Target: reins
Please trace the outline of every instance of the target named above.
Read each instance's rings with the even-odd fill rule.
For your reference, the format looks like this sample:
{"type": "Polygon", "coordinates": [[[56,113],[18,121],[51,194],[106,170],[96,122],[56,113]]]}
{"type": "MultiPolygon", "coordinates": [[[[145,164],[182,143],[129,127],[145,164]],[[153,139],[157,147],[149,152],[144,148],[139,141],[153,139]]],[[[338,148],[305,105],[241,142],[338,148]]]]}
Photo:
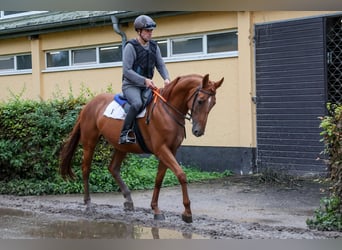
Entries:
{"type": "Polygon", "coordinates": [[[212,96],[216,94],[210,92],[203,89],[199,86],[194,92],[188,99],[187,102],[193,97],[194,97],[191,110],[185,114],[185,115],[176,108],[170,104],[168,102],[160,93],[160,89],[156,88],[151,90],[153,91],[154,96],[153,101],[153,105],[146,119],[146,123],[148,124],[150,120],[150,117],[153,112],[155,106],[157,102],[158,98],[162,101],[164,109],[175,122],[179,125],[184,128],[184,135],[185,133],[185,123],[180,123],[178,118],[177,120],[169,111],[164,105],[166,105],[178,114],[183,120],[187,120],[191,121],[192,117],[193,110],[194,108],[195,102],[199,93],[200,92],[204,93],[210,96],[212,96]]]}
{"type": "MultiPolygon", "coordinates": [[[[156,103],[158,98],[159,97],[163,102],[163,104],[165,104],[172,109],[180,116],[181,116],[182,119],[185,119],[190,121],[192,116],[191,113],[186,113],[185,115],[173,106],[167,102],[167,100],[160,94],[159,89],[155,89],[157,90],[152,90],[155,95],[154,99],[154,103],[156,103]]],[[[190,95],[192,96],[189,98],[190,100],[193,95],[190,95]]]]}

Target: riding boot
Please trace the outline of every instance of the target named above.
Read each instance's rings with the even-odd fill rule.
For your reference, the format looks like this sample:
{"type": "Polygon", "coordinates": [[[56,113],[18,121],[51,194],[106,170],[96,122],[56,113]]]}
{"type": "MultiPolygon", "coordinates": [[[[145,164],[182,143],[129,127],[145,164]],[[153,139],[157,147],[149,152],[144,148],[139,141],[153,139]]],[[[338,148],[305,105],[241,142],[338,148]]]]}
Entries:
{"type": "Polygon", "coordinates": [[[119,140],[119,144],[133,143],[137,142],[136,141],[135,135],[132,129],[132,126],[137,114],[134,108],[130,107],[130,108],[126,116],[122,129],[119,140]]]}

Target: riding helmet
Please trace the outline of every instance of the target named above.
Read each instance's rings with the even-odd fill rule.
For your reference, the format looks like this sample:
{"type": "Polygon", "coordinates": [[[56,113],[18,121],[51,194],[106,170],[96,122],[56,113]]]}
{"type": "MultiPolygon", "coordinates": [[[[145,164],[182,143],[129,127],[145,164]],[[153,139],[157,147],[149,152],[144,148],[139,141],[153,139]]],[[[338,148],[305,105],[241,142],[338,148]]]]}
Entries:
{"type": "Polygon", "coordinates": [[[145,29],[152,30],[155,28],[156,28],[156,24],[152,18],[146,15],[141,15],[137,17],[134,22],[134,27],[136,31],[141,29],[145,29]]]}

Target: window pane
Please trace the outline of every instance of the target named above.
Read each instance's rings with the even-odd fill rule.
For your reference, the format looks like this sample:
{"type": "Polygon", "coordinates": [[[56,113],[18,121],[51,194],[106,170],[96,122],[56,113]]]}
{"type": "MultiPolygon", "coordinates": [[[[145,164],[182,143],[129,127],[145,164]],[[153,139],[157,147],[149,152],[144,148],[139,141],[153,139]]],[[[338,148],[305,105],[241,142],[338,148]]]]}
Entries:
{"type": "Polygon", "coordinates": [[[186,39],[174,40],[172,42],[172,54],[183,54],[188,53],[203,52],[202,38],[188,38],[190,39],[186,39]]]}
{"type": "Polygon", "coordinates": [[[32,69],[32,66],[31,55],[21,55],[17,56],[17,69],[20,70],[28,69],[32,69]]]}
{"type": "Polygon", "coordinates": [[[121,45],[117,45],[115,46],[105,47],[101,47],[99,50],[100,63],[121,62],[119,61],[122,61],[122,47],[121,45]]]}
{"type": "Polygon", "coordinates": [[[96,63],[96,49],[94,48],[90,48],[92,49],[86,49],[74,50],[72,51],[73,59],[73,64],[83,64],[96,63]]]}
{"type": "Polygon", "coordinates": [[[157,41],[159,47],[161,52],[162,57],[167,57],[167,40],[159,40],[161,41],[157,41]]]}
{"type": "Polygon", "coordinates": [[[68,66],[69,64],[69,55],[68,51],[59,51],[55,52],[49,52],[45,55],[47,55],[47,67],[55,67],[68,66]]]}
{"type": "Polygon", "coordinates": [[[237,36],[236,32],[228,32],[230,33],[225,33],[208,35],[207,38],[207,52],[210,53],[224,52],[231,51],[237,51],[237,36]]]}
{"type": "Polygon", "coordinates": [[[4,16],[17,14],[21,13],[30,12],[28,11],[4,11],[4,16]]]}
{"type": "Polygon", "coordinates": [[[0,70],[14,70],[14,56],[8,56],[6,57],[0,57],[0,70]]]}

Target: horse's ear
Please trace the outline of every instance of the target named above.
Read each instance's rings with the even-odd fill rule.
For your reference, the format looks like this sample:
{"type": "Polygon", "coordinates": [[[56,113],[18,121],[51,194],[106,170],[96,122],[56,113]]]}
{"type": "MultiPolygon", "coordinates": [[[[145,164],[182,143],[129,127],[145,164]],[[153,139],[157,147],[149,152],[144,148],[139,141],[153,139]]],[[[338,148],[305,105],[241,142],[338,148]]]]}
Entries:
{"type": "Polygon", "coordinates": [[[202,87],[205,88],[208,86],[209,82],[209,74],[206,74],[203,78],[202,83],[202,87]]]}
{"type": "Polygon", "coordinates": [[[218,89],[222,84],[224,80],[224,77],[221,78],[223,79],[219,80],[221,81],[215,82],[214,87],[215,85],[215,89],[218,89]]]}

